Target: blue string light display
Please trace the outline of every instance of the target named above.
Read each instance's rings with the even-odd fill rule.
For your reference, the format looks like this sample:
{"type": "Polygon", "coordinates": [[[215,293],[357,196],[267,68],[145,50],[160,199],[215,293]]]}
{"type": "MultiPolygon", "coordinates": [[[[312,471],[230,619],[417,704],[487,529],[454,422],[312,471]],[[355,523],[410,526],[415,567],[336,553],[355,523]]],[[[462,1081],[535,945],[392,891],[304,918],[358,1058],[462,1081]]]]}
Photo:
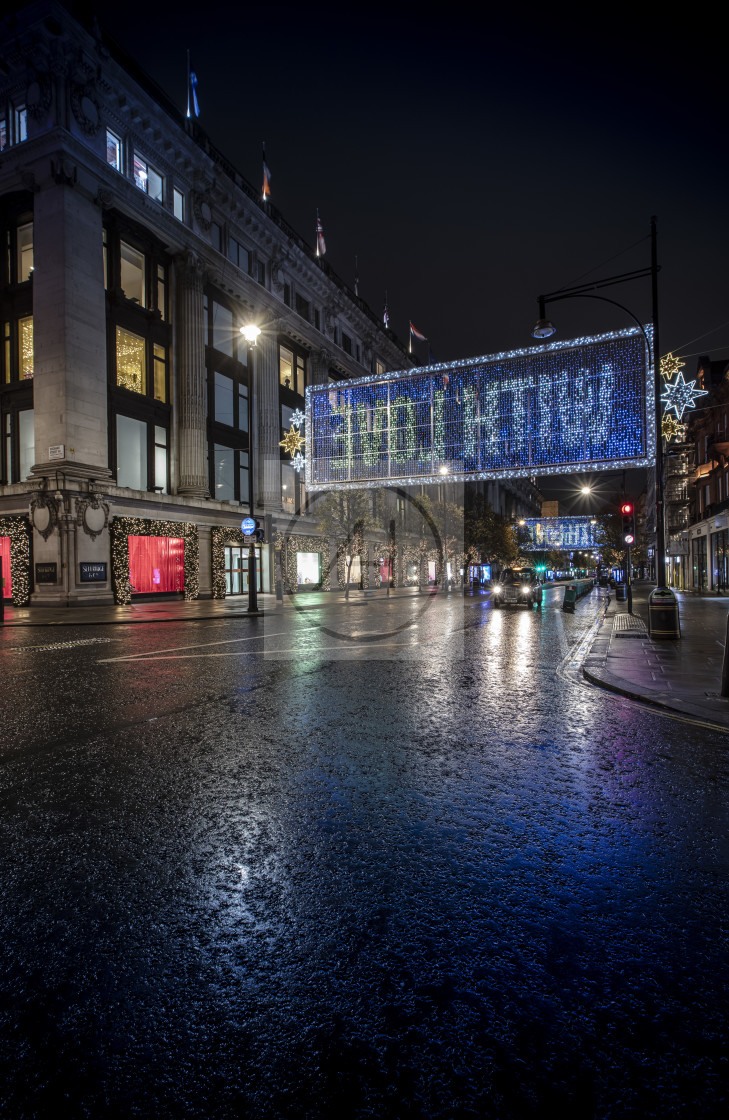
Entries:
{"type": "Polygon", "coordinates": [[[604,543],[604,531],[594,518],[586,516],[528,519],[519,522],[519,528],[528,531],[529,540],[519,545],[522,551],[567,550],[591,549],[599,547],[604,543]]]}
{"type": "Polygon", "coordinates": [[[406,485],[442,482],[445,474],[452,480],[485,479],[568,473],[588,466],[593,471],[650,465],[653,461],[654,425],[648,352],[643,332],[633,329],[423,368],[405,373],[379,375],[323,386],[311,386],[306,390],[307,428],[306,486],[308,490],[372,487],[395,483],[406,485]]]}

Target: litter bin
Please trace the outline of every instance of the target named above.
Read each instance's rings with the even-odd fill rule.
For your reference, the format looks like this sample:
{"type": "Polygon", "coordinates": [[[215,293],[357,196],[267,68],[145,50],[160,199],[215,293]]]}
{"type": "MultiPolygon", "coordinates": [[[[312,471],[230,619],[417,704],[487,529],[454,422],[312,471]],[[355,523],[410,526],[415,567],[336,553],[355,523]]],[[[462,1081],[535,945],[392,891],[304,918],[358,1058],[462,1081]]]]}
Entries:
{"type": "Polygon", "coordinates": [[[563,610],[574,613],[577,596],[577,591],[576,586],[573,584],[565,586],[563,604],[563,610]]]}
{"type": "Polygon", "coordinates": [[[616,601],[627,601],[627,583],[616,583],[616,601]]]}
{"type": "Polygon", "coordinates": [[[678,601],[673,591],[668,588],[654,588],[649,597],[649,630],[651,638],[660,638],[675,639],[680,637],[680,627],[678,601]]]}

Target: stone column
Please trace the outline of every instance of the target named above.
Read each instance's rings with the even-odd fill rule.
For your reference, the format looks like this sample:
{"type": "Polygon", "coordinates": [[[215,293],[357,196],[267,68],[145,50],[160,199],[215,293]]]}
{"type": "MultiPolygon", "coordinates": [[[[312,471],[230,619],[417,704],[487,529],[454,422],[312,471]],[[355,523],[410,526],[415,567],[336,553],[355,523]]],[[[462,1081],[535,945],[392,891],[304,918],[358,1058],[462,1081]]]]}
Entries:
{"type": "Polygon", "coordinates": [[[280,459],[280,433],[281,425],[279,395],[278,349],[277,338],[265,338],[262,334],[255,349],[256,407],[256,425],[258,440],[258,464],[257,477],[254,483],[257,507],[264,507],[268,512],[281,509],[280,459]]]}
{"type": "Polygon", "coordinates": [[[203,298],[203,275],[199,260],[191,252],[177,259],[175,267],[176,278],[177,336],[178,349],[177,368],[179,412],[178,417],[178,494],[186,496],[209,497],[209,484],[207,468],[205,333],[203,298]]]}
{"type": "Polygon", "coordinates": [[[106,318],[102,253],[102,220],[100,207],[77,184],[77,169],[69,164],[51,163],[51,173],[34,197],[35,270],[33,276],[35,464],[33,474],[104,480],[111,475],[108,467],[106,318]]]}
{"type": "Polygon", "coordinates": [[[331,353],[327,350],[323,348],[312,352],[309,359],[310,367],[310,384],[315,385],[324,385],[328,383],[328,372],[331,359],[331,353]]]}

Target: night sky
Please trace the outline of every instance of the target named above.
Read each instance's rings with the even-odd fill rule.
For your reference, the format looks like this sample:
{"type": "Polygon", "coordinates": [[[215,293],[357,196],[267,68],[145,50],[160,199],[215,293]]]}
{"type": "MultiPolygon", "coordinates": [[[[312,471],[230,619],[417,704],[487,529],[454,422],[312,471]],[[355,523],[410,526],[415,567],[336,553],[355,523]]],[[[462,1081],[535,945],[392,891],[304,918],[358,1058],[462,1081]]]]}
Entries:
{"type": "MultiPolygon", "coordinates": [[[[635,7],[484,5],[475,14],[461,7],[367,6],[173,3],[132,0],[113,6],[95,0],[100,21],[183,109],[186,95],[186,49],[190,48],[199,83],[200,124],[256,188],[261,182],[261,141],[266,141],[274,204],[312,245],[317,206],[324,226],[329,262],[351,286],[358,254],[361,294],[379,315],[388,290],[391,327],[407,342],[409,319],[427,336],[437,361],[530,346],[538,292],[649,265],[649,217],[658,216],[661,349],[684,353],[690,374],[700,353],[729,358],[729,305],[725,275],[728,226],[725,63],[722,37],[704,8],[702,18],[686,9],[671,23],[664,8],[657,24],[635,7]]],[[[551,308],[561,338],[630,326],[631,320],[606,304],[574,299],[551,308]]],[[[650,281],[639,280],[609,292],[642,319],[650,318],[650,281]]]]}

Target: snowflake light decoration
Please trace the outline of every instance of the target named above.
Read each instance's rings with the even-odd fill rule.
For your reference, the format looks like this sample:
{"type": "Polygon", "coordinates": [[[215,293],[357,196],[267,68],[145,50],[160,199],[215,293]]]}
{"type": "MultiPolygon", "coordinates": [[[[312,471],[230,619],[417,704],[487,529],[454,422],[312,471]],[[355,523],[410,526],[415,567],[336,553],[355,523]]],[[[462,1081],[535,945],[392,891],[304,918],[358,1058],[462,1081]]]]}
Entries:
{"type": "Polygon", "coordinates": [[[686,363],[670,352],[660,359],[660,375],[667,382],[679,374],[681,370],[685,367],[686,363]]]}
{"type": "Polygon", "coordinates": [[[666,392],[662,394],[660,399],[665,402],[665,412],[675,411],[677,417],[680,421],[685,409],[696,407],[696,398],[703,395],[708,395],[708,391],[695,388],[696,380],[686,383],[680,371],[673,382],[667,382],[665,386],[666,392]]]}
{"type": "Polygon", "coordinates": [[[296,452],[293,457],[293,466],[295,471],[299,472],[304,469],[306,460],[304,454],[303,456],[300,452],[296,452]]]}
{"type": "Polygon", "coordinates": [[[294,427],[299,428],[303,426],[305,422],[305,413],[298,408],[293,411],[291,418],[291,422],[294,427]]]}
{"type": "Polygon", "coordinates": [[[289,431],[285,433],[284,438],[279,445],[292,456],[301,451],[302,446],[305,442],[305,438],[300,433],[292,424],[289,431]]]}

